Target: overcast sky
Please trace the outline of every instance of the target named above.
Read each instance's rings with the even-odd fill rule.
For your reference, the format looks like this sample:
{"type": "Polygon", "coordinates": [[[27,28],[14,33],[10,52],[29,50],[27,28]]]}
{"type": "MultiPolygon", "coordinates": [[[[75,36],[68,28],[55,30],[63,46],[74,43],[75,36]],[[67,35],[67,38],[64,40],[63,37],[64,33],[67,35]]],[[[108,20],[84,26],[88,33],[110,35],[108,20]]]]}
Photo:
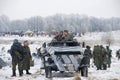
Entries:
{"type": "Polygon", "coordinates": [[[89,16],[100,17],[108,18],[113,17],[120,17],[120,0],[0,0],[0,15],[7,15],[11,20],[20,19],[28,18],[32,16],[40,16],[45,17],[51,15],[53,15],[57,13],[68,14],[78,14],[82,15],[85,14],[89,16]]]}

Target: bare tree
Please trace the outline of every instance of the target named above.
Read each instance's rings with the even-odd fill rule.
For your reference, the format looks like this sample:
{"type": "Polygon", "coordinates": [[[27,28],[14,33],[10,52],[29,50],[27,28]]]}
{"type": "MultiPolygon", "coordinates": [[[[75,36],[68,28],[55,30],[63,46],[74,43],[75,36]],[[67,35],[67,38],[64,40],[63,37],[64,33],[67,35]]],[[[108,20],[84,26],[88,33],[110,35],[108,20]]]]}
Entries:
{"type": "Polygon", "coordinates": [[[112,32],[107,32],[105,33],[104,33],[102,37],[102,41],[109,46],[114,43],[114,38],[112,34],[112,32]]]}
{"type": "Polygon", "coordinates": [[[85,34],[87,32],[94,32],[99,31],[97,32],[103,31],[105,32],[115,30],[120,30],[120,18],[111,18],[107,19],[101,18],[89,17],[86,15],[72,14],[68,15],[62,14],[57,14],[55,15],[46,17],[36,16],[26,19],[20,20],[14,20],[10,21],[8,17],[4,15],[2,16],[0,16],[0,32],[12,31],[21,30],[19,31],[24,31],[28,30],[28,29],[36,32],[43,31],[51,32],[53,30],[57,31],[61,31],[66,29],[70,31],[78,33],[82,33],[85,34]]]}

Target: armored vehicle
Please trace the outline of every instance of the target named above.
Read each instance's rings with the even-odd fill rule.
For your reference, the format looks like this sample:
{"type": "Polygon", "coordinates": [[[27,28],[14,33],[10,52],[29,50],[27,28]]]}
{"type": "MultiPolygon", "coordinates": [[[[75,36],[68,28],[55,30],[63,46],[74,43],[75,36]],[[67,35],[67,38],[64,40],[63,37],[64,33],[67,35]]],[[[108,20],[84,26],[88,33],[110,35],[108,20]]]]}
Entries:
{"type": "MultiPolygon", "coordinates": [[[[45,71],[46,78],[51,78],[52,76],[52,71],[56,71],[63,72],[67,71],[68,72],[75,72],[80,71],[82,76],[83,76],[87,77],[88,75],[88,62],[87,64],[86,60],[83,55],[83,51],[78,42],[76,41],[78,40],[75,40],[71,41],[52,41],[45,46],[44,46],[43,53],[44,51],[43,55],[42,53],[44,61],[45,71]]],[[[45,45],[45,43],[43,44],[45,45]]]]}

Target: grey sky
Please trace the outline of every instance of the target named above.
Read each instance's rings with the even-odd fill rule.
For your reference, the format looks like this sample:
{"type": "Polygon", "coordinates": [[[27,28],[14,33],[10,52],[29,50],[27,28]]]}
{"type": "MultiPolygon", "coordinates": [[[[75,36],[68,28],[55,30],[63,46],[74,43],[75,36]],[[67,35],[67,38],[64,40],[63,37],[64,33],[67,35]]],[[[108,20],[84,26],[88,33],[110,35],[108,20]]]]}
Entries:
{"type": "Polygon", "coordinates": [[[15,19],[19,19],[28,18],[32,16],[43,16],[43,17],[56,14],[57,13],[70,14],[74,13],[75,14],[85,14],[89,16],[102,17],[106,18],[115,17],[120,17],[120,0],[0,0],[0,15],[6,15],[11,18],[10,19],[14,20],[15,19]]]}

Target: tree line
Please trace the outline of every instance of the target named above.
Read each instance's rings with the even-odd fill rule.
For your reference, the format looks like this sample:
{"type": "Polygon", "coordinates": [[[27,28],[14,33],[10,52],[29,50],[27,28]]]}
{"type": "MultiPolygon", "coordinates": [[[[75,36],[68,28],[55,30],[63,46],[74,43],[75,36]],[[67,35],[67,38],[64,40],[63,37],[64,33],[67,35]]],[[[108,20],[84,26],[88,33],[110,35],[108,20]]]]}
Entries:
{"type": "Polygon", "coordinates": [[[90,17],[86,15],[72,14],[68,15],[62,14],[57,14],[55,15],[46,17],[36,16],[26,19],[20,20],[10,20],[9,17],[8,17],[4,15],[0,16],[0,32],[4,32],[21,31],[25,31],[30,30],[36,32],[45,31],[49,33],[53,31],[57,31],[68,30],[74,32],[82,33],[91,32],[100,32],[104,31],[105,32],[115,30],[120,30],[120,18],[115,17],[109,18],[102,18],[90,17]]]}

